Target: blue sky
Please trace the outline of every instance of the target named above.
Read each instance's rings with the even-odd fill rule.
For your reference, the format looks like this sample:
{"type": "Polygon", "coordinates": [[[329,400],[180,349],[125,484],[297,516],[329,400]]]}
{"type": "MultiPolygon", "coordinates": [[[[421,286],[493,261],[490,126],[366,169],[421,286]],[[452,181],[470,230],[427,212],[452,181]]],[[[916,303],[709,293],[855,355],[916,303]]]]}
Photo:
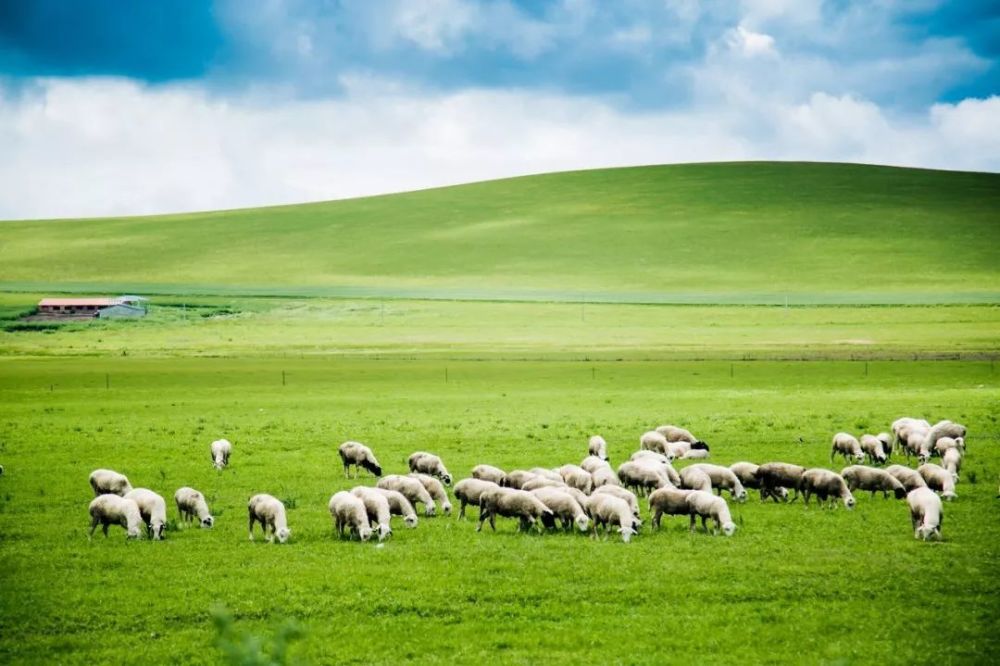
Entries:
{"type": "Polygon", "coordinates": [[[637,163],[771,158],[864,161],[949,168],[1000,169],[994,126],[1000,126],[1000,6],[997,2],[761,0],[733,2],[598,0],[215,0],[112,1],[0,0],[0,139],[10,150],[0,154],[0,176],[22,172],[26,163],[47,174],[66,196],[55,205],[31,185],[0,195],[0,217],[162,211],[339,197],[537,171],[637,163]],[[115,193],[110,178],[132,185],[132,194],[115,193]],[[255,146],[256,161],[272,164],[253,166],[246,143],[255,146]]]}

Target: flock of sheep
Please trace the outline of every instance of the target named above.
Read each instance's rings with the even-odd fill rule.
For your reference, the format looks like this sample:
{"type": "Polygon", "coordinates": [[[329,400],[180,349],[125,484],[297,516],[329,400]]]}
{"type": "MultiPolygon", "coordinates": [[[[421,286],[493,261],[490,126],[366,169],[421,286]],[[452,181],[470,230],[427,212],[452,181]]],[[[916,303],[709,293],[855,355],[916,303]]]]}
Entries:
{"type": "MultiPolygon", "coordinates": [[[[454,484],[453,493],[463,519],[468,505],[479,507],[478,532],[487,521],[494,530],[497,516],[518,519],[519,530],[575,528],[583,532],[615,529],[627,543],[642,526],[638,497],[646,496],[653,528],[659,528],[663,516],[688,515],[692,532],[699,518],[706,533],[711,519],[714,531],[730,536],[737,530],[722,491],[738,502],[746,501],[748,488],[758,490],[762,501],[793,502],[801,495],[806,506],[813,495],[819,504],[854,506],[853,490],[861,490],[907,500],[916,539],[941,539],[942,499],[953,500],[965,451],[966,427],[946,420],[933,425],[924,420],[905,417],[893,422],[890,433],[855,436],[838,432],[832,440],[831,463],[838,455],[853,463],[840,472],[779,462],[760,464],[737,462],[728,467],[701,462],[675,470],[673,460],[709,458],[709,446],[681,427],[665,425],[640,436],[640,448],[615,470],[610,465],[606,441],[598,434],[588,440],[588,455],[578,464],[508,471],[486,464],[475,465],[470,477],[454,484]],[[896,450],[920,463],[916,470],[899,464],[881,468],[896,450]],[[933,456],[940,456],[943,466],[929,462],[933,456]]],[[[360,486],[333,494],[327,506],[338,535],[383,541],[392,535],[391,516],[400,516],[408,527],[417,527],[418,518],[413,506],[422,505],[426,517],[453,511],[447,489],[453,479],[439,456],[425,452],[414,452],[408,459],[409,475],[385,474],[372,450],[362,443],[347,441],[338,448],[345,475],[365,469],[378,479],[374,487],[360,486]]],[[[133,488],[125,475],[101,468],[89,476],[96,498],[90,503],[91,537],[99,524],[107,537],[109,525],[124,526],[127,538],[139,538],[144,528],[148,538],[163,539],[167,518],[166,500],[149,488],[133,488]]],[[[248,500],[249,538],[258,522],[267,541],[285,543],[291,535],[283,503],[269,494],[256,494],[248,500]]],[[[215,523],[203,494],[191,487],[177,489],[174,498],[181,520],[211,527],[215,523]]],[[[233,445],[223,438],[210,444],[211,462],[219,471],[228,466],[233,445]]]]}

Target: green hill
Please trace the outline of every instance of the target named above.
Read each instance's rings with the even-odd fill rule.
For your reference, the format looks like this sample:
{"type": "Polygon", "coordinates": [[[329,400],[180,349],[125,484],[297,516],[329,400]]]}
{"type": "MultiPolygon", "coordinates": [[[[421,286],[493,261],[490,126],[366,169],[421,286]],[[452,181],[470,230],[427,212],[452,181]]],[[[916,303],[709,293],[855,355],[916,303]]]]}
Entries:
{"type": "Polygon", "coordinates": [[[1000,302],[1000,175],[816,163],[728,163],[612,169],[539,175],[377,197],[289,206],[166,216],[0,223],[0,290],[137,291],[144,293],[200,293],[675,302],[846,302],[1000,302]]]}

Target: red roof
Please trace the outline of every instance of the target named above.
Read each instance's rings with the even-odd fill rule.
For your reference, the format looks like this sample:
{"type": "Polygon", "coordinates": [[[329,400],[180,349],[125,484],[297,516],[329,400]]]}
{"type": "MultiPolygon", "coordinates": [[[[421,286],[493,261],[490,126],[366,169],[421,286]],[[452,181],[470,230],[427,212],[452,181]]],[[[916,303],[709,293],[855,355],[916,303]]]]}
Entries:
{"type": "Polygon", "coordinates": [[[39,303],[39,307],[52,306],[92,306],[105,307],[117,304],[120,299],[104,297],[106,298],[44,298],[39,303]]]}

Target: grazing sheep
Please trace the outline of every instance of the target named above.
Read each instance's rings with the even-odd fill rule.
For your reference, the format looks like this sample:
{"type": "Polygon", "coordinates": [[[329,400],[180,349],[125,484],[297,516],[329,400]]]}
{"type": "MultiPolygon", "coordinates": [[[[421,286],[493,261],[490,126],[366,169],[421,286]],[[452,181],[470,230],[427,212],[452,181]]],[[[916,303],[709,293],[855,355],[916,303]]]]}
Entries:
{"type": "Polygon", "coordinates": [[[174,498],[182,521],[187,522],[193,522],[194,518],[197,517],[202,528],[211,528],[214,524],[214,519],[210,512],[204,496],[201,492],[189,487],[181,487],[175,493],[174,498]]]}
{"type": "Polygon", "coordinates": [[[443,484],[436,478],[425,474],[415,473],[411,473],[409,476],[416,479],[421,482],[434,501],[440,506],[442,513],[446,516],[451,516],[452,506],[447,493],[443,484]]]}
{"type": "Polygon", "coordinates": [[[711,493],[712,485],[711,479],[707,473],[693,464],[692,466],[684,468],[680,470],[681,488],[692,490],[697,490],[711,493]]]}
{"type": "Polygon", "coordinates": [[[104,469],[96,469],[90,475],[89,482],[96,496],[104,494],[112,494],[123,496],[133,489],[127,477],[112,470],[104,469]]]}
{"type": "Polygon", "coordinates": [[[649,495],[648,501],[650,511],[652,515],[651,522],[653,527],[659,529],[661,522],[661,518],[664,514],[670,516],[690,514],[690,508],[687,503],[687,497],[694,491],[690,490],[665,487],[656,490],[649,495]]]}
{"type": "Polygon", "coordinates": [[[935,443],[933,452],[939,456],[943,457],[946,452],[951,449],[954,449],[958,451],[960,455],[964,455],[965,447],[964,442],[964,438],[960,437],[956,438],[945,436],[939,438],[935,443]]]}
{"type": "Polygon", "coordinates": [[[630,458],[631,461],[636,461],[642,458],[652,458],[664,464],[672,464],[674,457],[669,452],[665,453],[661,453],[650,450],[639,450],[632,454],[630,458]]]}
{"type": "Polygon", "coordinates": [[[529,472],[537,476],[556,481],[562,482],[564,483],[563,479],[560,473],[556,470],[539,467],[534,467],[529,470],[529,472]]]}
{"type": "MultiPolygon", "coordinates": [[[[640,511],[638,501],[636,495],[630,491],[619,486],[610,485],[606,485],[595,490],[591,497],[595,495],[602,494],[611,495],[627,502],[636,520],[640,520],[640,511]]],[[[584,505],[585,510],[588,507],[584,505]]]]}
{"type": "Polygon", "coordinates": [[[519,531],[526,531],[540,521],[544,529],[555,527],[555,514],[532,493],[521,490],[497,487],[486,491],[480,497],[480,515],[477,531],[481,531],[484,522],[488,519],[493,530],[495,531],[495,519],[497,515],[504,517],[513,517],[519,519],[519,531]]]}
{"type": "Polygon", "coordinates": [[[334,527],[340,537],[344,537],[345,526],[349,528],[351,537],[356,534],[362,542],[367,541],[372,533],[365,504],[362,499],[346,491],[340,491],[331,496],[328,504],[328,508],[334,523],[334,527]]]}
{"type": "Polygon", "coordinates": [[[166,503],[163,497],[149,489],[141,488],[136,488],[125,495],[125,499],[130,499],[135,501],[140,511],[140,515],[146,526],[148,536],[154,540],[163,540],[166,526],[166,503]]]}
{"type": "Polygon", "coordinates": [[[892,435],[885,432],[877,434],[876,438],[882,443],[884,452],[885,452],[887,459],[891,456],[893,449],[892,435]]]}
{"type": "Polygon", "coordinates": [[[434,516],[436,512],[436,506],[433,499],[420,481],[416,479],[400,475],[388,475],[381,478],[377,483],[377,487],[389,490],[395,490],[401,493],[414,505],[420,503],[424,504],[424,511],[426,516],[434,516]]]}
{"type": "Polygon", "coordinates": [[[475,466],[472,470],[472,478],[491,482],[498,485],[504,485],[504,481],[506,477],[506,473],[500,468],[494,466],[483,464],[475,466]]]}
{"type": "Polygon", "coordinates": [[[788,492],[786,488],[780,486],[773,489],[767,489],[762,486],[758,477],[758,465],[748,462],[738,462],[730,465],[730,469],[740,481],[744,488],[748,488],[757,489],[760,493],[761,501],[765,501],[769,497],[776,502],[780,502],[787,501],[788,492]]]}
{"type": "Polygon", "coordinates": [[[927,487],[913,489],[907,496],[907,503],[910,510],[911,522],[914,532],[914,537],[919,540],[941,540],[941,526],[943,522],[943,510],[941,499],[927,487]]]}
{"type": "Polygon", "coordinates": [[[588,495],[573,487],[565,486],[556,489],[571,496],[583,507],[585,507],[588,495]]]}
{"type": "Polygon", "coordinates": [[[640,448],[646,450],[657,452],[662,454],[667,452],[667,440],[663,435],[655,431],[649,431],[640,436],[640,448]]]}
{"type": "Polygon", "coordinates": [[[842,455],[847,462],[852,458],[859,463],[864,461],[864,453],[858,440],[854,436],[844,432],[840,432],[835,434],[832,440],[832,447],[830,457],[832,463],[836,455],[842,455]]]}
{"type": "Polygon", "coordinates": [[[654,461],[644,464],[644,459],[636,461],[628,461],[619,466],[617,473],[618,477],[626,488],[633,489],[640,494],[671,484],[665,471],[654,461]]]}
{"type": "Polygon", "coordinates": [[[500,487],[498,484],[491,481],[472,478],[474,479],[464,479],[458,482],[454,487],[454,493],[456,498],[460,503],[460,511],[458,517],[464,519],[465,515],[466,506],[469,505],[480,507],[481,497],[483,493],[494,488],[500,487]]]}
{"type": "Polygon", "coordinates": [[[883,440],[876,436],[869,434],[864,434],[860,439],[860,447],[866,459],[869,464],[884,464],[888,459],[888,455],[885,450],[885,444],[883,440]]]}
{"type": "Polygon", "coordinates": [[[936,464],[927,463],[920,466],[917,471],[930,489],[941,493],[941,497],[946,501],[950,501],[957,498],[955,491],[955,480],[952,474],[947,470],[936,464]]]}
{"type": "Polygon", "coordinates": [[[915,489],[921,487],[926,487],[926,483],[923,478],[917,471],[901,465],[891,465],[884,470],[898,480],[903,486],[907,493],[911,492],[915,489]]]}
{"type": "Polygon", "coordinates": [[[926,436],[925,447],[931,451],[933,451],[938,440],[943,437],[960,438],[965,439],[967,431],[965,426],[948,420],[942,420],[935,424],[929,431],[926,436]]]}
{"type": "Polygon", "coordinates": [[[727,490],[732,498],[737,501],[742,502],[746,500],[747,494],[745,489],[742,483],[736,475],[730,468],[722,466],[704,463],[700,463],[689,466],[685,470],[695,469],[706,473],[710,479],[712,488],[720,495],[722,490],[727,490]]]}
{"type": "Polygon", "coordinates": [[[808,506],[811,495],[816,494],[819,505],[829,500],[832,507],[834,500],[839,497],[847,509],[853,509],[855,500],[843,477],[836,473],[826,469],[818,468],[812,468],[803,472],[800,486],[803,493],[805,506],[808,506]]]}
{"type": "Polygon", "coordinates": [[[599,435],[595,435],[590,438],[588,444],[588,451],[589,455],[595,456],[603,460],[608,461],[607,446],[606,441],[599,435]]]}
{"type": "Polygon", "coordinates": [[[904,417],[893,422],[891,428],[893,435],[892,447],[900,446],[906,454],[907,458],[919,453],[920,447],[931,427],[927,420],[904,417]]]}
{"type": "Polygon", "coordinates": [[[806,469],[800,466],[786,463],[777,462],[775,463],[766,463],[758,467],[757,473],[762,494],[766,490],[768,494],[778,493],[778,487],[793,491],[792,503],[798,498],[802,474],[806,469]]]}
{"type": "Polygon", "coordinates": [[[124,498],[116,494],[108,493],[99,495],[89,504],[89,513],[91,517],[91,527],[87,538],[91,538],[98,524],[102,525],[104,536],[108,537],[108,526],[113,525],[119,525],[126,529],[126,539],[137,539],[141,537],[142,517],[138,506],[134,500],[124,498]]]}
{"type": "Polygon", "coordinates": [[[395,490],[384,489],[375,487],[375,490],[383,495],[389,503],[390,515],[395,515],[403,517],[405,525],[409,528],[415,528],[418,523],[418,517],[410,501],[401,493],[395,490]]]}
{"type": "Polygon", "coordinates": [[[600,469],[611,469],[609,462],[596,456],[591,456],[589,455],[583,459],[580,465],[581,468],[592,474],[600,469]]]}
{"type": "Polygon", "coordinates": [[[392,536],[391,521],[391,511],[389,502],[385,495],[377,489],[363,486],[357,486],[351,490],[351,494],[361,500],[366,511],[369,524],[373,527],[378,526],[378,541],[383,541],[392,536]]]}
{"type": "Polygon", "coordinates": [[[617,525],[623,542],[628,543],[633,535],[637,534],[638,527],[634,515],[626,501],[615,496],[604,493],[598,493],[591,496],[588,501],[587,510],[594,522],[594,531],[596,535],[598,527],[608,528],[617,525]]]}
{"type": "Polygon", "coordinates": [[[960,449],[955,448],[946,449],[942,457],[942,465],[953,477],[957,482],[959,475],[963,459],[960,449]]]}
{"type": "Polygon", "coordinates": [[[590,521],[579,502],[571,495],[557,488],[540,488],[531,492],[562,522],[564,529],[569,529],[574,523],[581,532],[586,532],[589,528],[590,521]]]}
{"type": "Polygon", "coordinates": [[[552,479],[539,476],[535,476],[535,477],[523,483],[520,488],[521,490],[530,491],[544,487],[568,488],[567,484],[561,480],[557,481],[552,479]]]}
{"type": "Polygon", "coordinates": [[[690,448],[682,457],[682,459],[706,459],[710,457],[710,452],[706,449],[702,449],[690,448]]]}
{"type": "Polygon", "coordinates": [[[708,444],[704,441],[699,439],[686,429],[671,425],[663,425],[656,428],[656,432],[664,436],[668,443],[681,443],[688,444],[690,449],[703,450],[709,450],[708,444]]]}
{"type": "Polygon", "coordinates": [[[436,477],[446,485],[451,485],[452,481],[452,477],[444,465],[440,457],[434,454],[419,451],[412,453],[408,459],[408,464],[410,472],[417,472],[436,477]]]}
{"type": "Polygon", "coordinates": [[[888,498],[889,492],[893,492],[897,500],[906,497],[906,490],[901,482],[885,470],[858,465],[854,465],[845,468],[841,471],[841,475],[847,484],[848,488],[852,492],[856,490],[870,491],[873,499],[877,491],[882,492],[884,498],[888,498]]]}
{"type": "Polygon", "coordinates": [[[521,489],[522,485],[532,479],[536,478],[537,475],[531,472],[523,470],[513,470],[507,474],[501,486],[517,489],[521,489]]]}
{"type": "Polygon", "coordinates": [[[345,477],[349,478],[349,469],[351,465],[355,466],[355,477],[356,479],[361,468],[364,468],[376,477],[381,477],[382,473],[382,468],[371,449],[367,446],[361,443],[354,441],[346,441],[340,445],[338,450],[344,467],[345,477]]]}
{"type": "Polygon", "coordinates": [[[577,489],[586,494],[590,494],[593,488],[593,477],[588,471],[577,465],[568,464],[561,467],[557,470],[561,476],[563,481],[569,486],[577,489]]]}
{"type": "Polygon", "coordinates": [[[592,484],[594,489],[596,489],[607,485],[620,486],[621,482],[614,470],[609,467],[605,467],[597,470],[592,473],[592,484]]]}
{"type": "Polygon", "coordinates": [[[229,460],[231,454],[232,446],[231,442],[225,439],[221,439],[212,442],[210,446],[210,452],[213,465],[217,470],[221,470],[228,466],[229,460]]]}
{"type": "Polygon", "coordinates": [[[691,517],[690,522],[690,531],[695,531],[697,517],[701,518],[703,529],[708,533],[707,521],[710,517],[714,521],[713,534],[717,534],[720,529],[725,536],[730,536],[736,532],[736,525],[732,520],[726,501],[721,497],[713,495],[709,492],[694,490],[689,493],[686,499],[691,517]]]}
{"type": "Polygon", "coordinates": [[[282,502],[269,494],[258,494],[251,497],[248,502],[249,532],[249,540],[254,541],[253,528],[256,522],[260,523],[262,531],[269,543],[273,543],[276,537],[279,543],[286,543],[291,534],[291,530],[287,527],[286,512],[282,502]],[[270,528],[271,535],[267,537],[270,528]]]}

